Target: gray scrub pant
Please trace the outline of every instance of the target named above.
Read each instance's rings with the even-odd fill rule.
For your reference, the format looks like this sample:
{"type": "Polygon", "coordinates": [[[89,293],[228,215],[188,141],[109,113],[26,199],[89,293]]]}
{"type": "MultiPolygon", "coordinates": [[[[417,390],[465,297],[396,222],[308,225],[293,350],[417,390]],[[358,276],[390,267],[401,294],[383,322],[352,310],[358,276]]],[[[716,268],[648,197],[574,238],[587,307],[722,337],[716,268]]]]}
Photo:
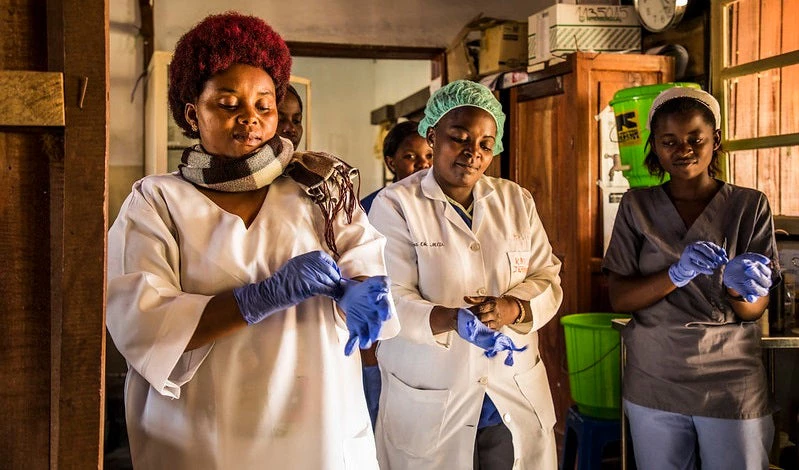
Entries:
{"type": "Polygon", "coordinates": [[[771,416],[745,420],[712,418],[679,414],[643,407],[624,400],[624,408],[629,421],[637,468],[649,470],[692,470],[696,468],[699,458],[702,470],[760,470],[768,468],[768,456],[774,436],[774,424],[771,416]]]}

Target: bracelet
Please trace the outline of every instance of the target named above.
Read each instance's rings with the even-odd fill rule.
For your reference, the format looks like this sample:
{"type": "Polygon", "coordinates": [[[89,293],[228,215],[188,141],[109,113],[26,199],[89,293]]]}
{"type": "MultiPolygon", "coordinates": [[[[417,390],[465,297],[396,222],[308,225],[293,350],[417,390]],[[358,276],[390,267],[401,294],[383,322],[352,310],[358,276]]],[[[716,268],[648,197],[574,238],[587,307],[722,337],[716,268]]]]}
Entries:
{"type": "Polygon", "coordinates": [[[520,299],[510,296],[502,296],[508,298],[514,301],[518,306],[520,310],[520,314],[518,316],[511,324],[516,325],[523,323],[524,317],[525,319],[526,313],[522,302],[520,299]]]}
{"type": "Polygon", "coordinates": [[[745,301],[745,298],[741,295],[737,296],[733,296],[728,293],[730,292],[725,289],[725,297],[729,300],[737,301],[740,302],[745,301]]]}

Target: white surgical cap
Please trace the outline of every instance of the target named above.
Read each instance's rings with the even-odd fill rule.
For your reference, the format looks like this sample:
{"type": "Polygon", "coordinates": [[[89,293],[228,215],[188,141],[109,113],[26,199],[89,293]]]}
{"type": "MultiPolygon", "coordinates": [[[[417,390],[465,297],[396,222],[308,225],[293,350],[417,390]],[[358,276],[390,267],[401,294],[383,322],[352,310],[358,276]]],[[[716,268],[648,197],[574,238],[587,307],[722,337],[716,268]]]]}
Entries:
{"type": "Polygon", "coordinates": [[[671,100],[677,98],[689,98],[698,101],[709,109],[712,113],[714,117],[716,130],[720,129],[721,125],[720,108],[718,101],[710,94],[702,90],[688,87],[674,87],[663,91],[657,95],[651,106],[647,122],[647,129],[651,130],[652,119],[655,113],[662,105],[671,100]]]}

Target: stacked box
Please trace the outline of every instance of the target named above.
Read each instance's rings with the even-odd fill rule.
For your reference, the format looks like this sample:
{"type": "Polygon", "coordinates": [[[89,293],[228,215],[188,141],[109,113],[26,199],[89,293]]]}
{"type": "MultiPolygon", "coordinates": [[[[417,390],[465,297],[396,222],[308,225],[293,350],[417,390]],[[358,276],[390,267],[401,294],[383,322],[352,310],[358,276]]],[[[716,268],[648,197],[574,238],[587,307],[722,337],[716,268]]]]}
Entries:
{"type": "Polygon", "coordinates": [[[540,70],[547,65],[562,61],[565,54],[577,51],[610,52],[639,52],[641,48],[641,27],[633,6],[570,4],[556,4],[528,17],[528,72],[540,70]]]}
{"type": "Polygon", "coordinates": [[[480,74],[482,75],[512,70],[522,68],[526,65],[527,57],[527,30],[528,24],[524,22],[509,21],[489,28],[482,32],[478,64],[480,74]]]}

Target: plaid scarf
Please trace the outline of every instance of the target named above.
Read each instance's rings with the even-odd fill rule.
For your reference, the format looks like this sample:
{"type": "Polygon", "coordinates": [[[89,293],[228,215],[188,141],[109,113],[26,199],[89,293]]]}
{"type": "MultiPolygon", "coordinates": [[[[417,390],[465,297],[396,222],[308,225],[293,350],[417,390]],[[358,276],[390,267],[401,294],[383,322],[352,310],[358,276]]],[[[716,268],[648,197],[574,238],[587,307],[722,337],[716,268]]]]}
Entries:
{"type": "Polygon", "coordinates": [[[277,177],[282,175],[290,177],[298,183],[307,195],[321,209],[325,222],[325,242],[335,255],[339,256],[336,246],[332,222],[341,210],[345,211],[347,223],[351,223],[353,212],[358,201],[358,188],[354,187],[353,181],[358,175],[358,170],[333,155],[321,152],[293,152],[293,147],[288,140],[275,135],[256,153],[248,157],[239,159],[221,158],[207,154],[199,144],[185,149],[178,169],[182,177],[200,187],[227,192],[241,192],[259,189],[272,183],[277,177]]]}

